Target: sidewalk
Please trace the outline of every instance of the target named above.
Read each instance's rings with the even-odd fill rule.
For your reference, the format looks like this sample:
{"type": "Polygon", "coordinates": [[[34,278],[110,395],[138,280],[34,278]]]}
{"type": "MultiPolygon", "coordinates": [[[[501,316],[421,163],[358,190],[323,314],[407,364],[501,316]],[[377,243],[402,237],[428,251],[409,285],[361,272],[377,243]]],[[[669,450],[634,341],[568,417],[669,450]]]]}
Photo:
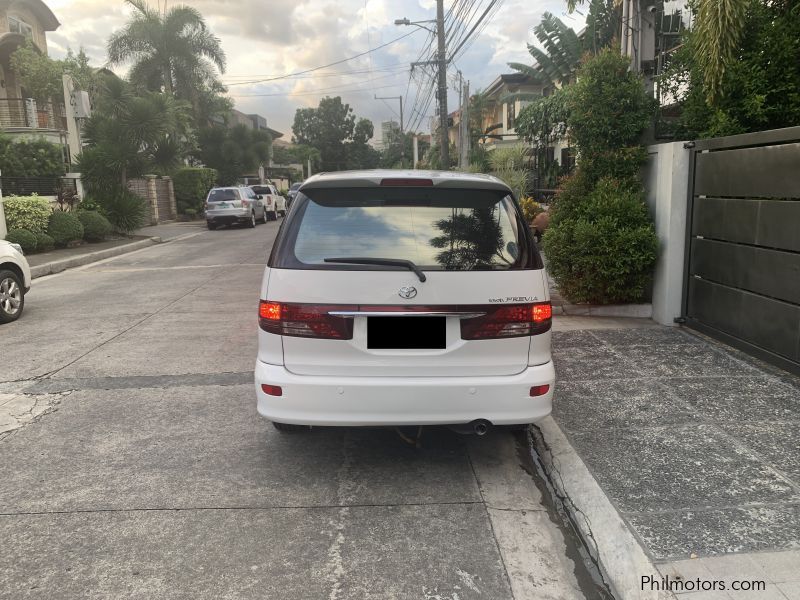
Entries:
{"type": "Polygon", "coordinates": [[[553,336],[557,386],[553,417],[540,424],[539,450],[554,482],[583,522],[584,534],[592,537],[619,598],[670,598],[641,587],[642,576],[687,581],[719,581],[727,583],[726,590],[704,591],[678,596],[685,600],[717,600],[737,598],[792,600],[800,599],[800,379],[684,329],[660,327],[646,321],[556,317],[553,336]],[[728,591],[733,580],[762,580],[767,590],[744,595],[728,591]]]}
{"type": "Polygon", "coordinates": [[[88,264],[144,248],[155,243],[166,242],[188,235],[205,231],[205,225],[203,221],[193,222],[169,223],[141,228],[133,236],[96,243],[86,244],[73,248],[63,248],[40,254],[34,254],[26,256],[32,272],[32,277],[36,278],[60,272],[66,269],[88,264]]]}

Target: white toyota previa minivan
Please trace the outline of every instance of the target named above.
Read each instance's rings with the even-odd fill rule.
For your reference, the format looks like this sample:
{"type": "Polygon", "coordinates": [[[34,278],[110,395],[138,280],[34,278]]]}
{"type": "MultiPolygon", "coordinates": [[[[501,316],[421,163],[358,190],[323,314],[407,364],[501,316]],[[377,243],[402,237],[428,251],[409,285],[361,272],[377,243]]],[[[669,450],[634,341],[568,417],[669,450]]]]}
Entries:
{"type": "Polygon", "coordinates": [[[383,170],[318,174],[303,183],[275,242],[263,278],[259,311],[259,345],[255,374],[258,412],[282,431],[307,426],[456,425],[482,434],[490,425],[519,425],[534,422],[550,414],[555,374],[551,358],[551,306],[543,265],[530,231],[508,186],[492,176],[449,172],[383,170]]]}

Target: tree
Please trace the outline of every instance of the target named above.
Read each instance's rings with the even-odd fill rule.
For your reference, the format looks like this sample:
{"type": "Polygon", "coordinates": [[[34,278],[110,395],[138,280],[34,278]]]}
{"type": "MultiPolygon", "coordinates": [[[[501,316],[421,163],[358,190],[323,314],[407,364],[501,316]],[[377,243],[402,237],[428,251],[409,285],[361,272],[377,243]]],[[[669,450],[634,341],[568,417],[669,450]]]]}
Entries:
{"type": "MultiPolygon", "coordinates": [[[[596,54],[601,50],[609,46],[618,29],[619,19],[618,11],[615,7],[615,0],[591,0],[584,36],[579,37],[575,31],[549,12],[545,12],[540,23],[534,28],[534,32],[542,48],[529,44],[528,49],[534,61],[533,66],[517,63],[509,63],[510,67],[529,76],[533,81],[557,87],[572,80],[584,53],[596,54]]],[[[530,99],[530,95],[526,95],[524,99],[530,99]]]]}
{"type": "Polygon", "coordinates": [[[199,137],[199,150],[195,155],[204,165],[217,171],[218,185],[231,185],[235,183],[242,177],[249,174],[255,174],[260,166],[268,164],[270,157],[272,140],[269,132],[252,130],[242,124],[230,129],[222,127],[211,127],[201,130],[199,137]]]}
{"type": "Polygon", "coordinates": [[[12,69],[19,78],[22,86],[31,97],[42,102],[50,102],[52,98],[63,95],[63,90],[61,77],[64,72],[60,63],[49,58],[33,45],[32,41],[28,40],[12,53],[10,63],[12,69]]]}
{"type": "Polygon", "coordinates": [[[585,61],[566,98],[569,131],[580,153],[576,172],[564,182],[550,211],[550,223],[543,240],[550,270],[557,282],[561,293],[574,302],[607,303],[640,301],[647,292],[657,254],[658,242],[644,200],[644,192],[639,173],[647,155],[638,140],[650,121],[655,103],[646,92],[641,78],[630,71],[627,59],[614,50],[607,49],[585,61]]]}
{"type": "Polygon", "coordinates": [[[674,54],[663,79],[663,90],[676,99],[680,112],[674,134],[683,138],[713,137],[793,126],[800,122],[800,6],[796,2],[755,0],[748,11],[744,31],[736,51],[735,58],[726,68],[713,104],[709,104],[706,73],[698,47],[701,34],[695,29],[685,32],[682,45],[674,54]]]}
{"type": "Polygon", "coordinates": [[[377,163],[377,154],[367,143],[373,136],[373,124],[368,119],[357,119],[350,105],[342,103],[341,97],[324,97],[316,108],[297,109],[293,126],[293,141],[297,144],[309,146],[318,149],[320,156],[320,168],[326,171],[333,171],[351,168],[364,168],[377,163]]]}
{"type": "Polygon", "coordinates": [[[162,172],[180,163],[186,152],[184,145],[189,133],[187,129],[189,105],[170,96],[151,92],[138,95],[130,84],[114,76],[108,75],[96,100],[92,115],[86,122],[83,129],[86,146],[78,158],[79,167],[89,187],[96,191],[114,188],[125,188],[129,178],[139,176],[155,168],[161,168],[162,172]]]}
{"type": "Polygon", "coordinates": [[[173,6],[163,13],[148,6],[144,0],[125,0],[134,10],[132,17],[123,29],[112,34],[107,47],[110,64],[118,64],[133,61],[129,78],[134,85],[152,91],[165,91],[191,103],[197,116],[200,111],[203,93],[219,86],[216,76],[217,71],[224,74],[226,59],[219,39],[210,32],[201,14],[194,8],[182,5],[173,6]]]}

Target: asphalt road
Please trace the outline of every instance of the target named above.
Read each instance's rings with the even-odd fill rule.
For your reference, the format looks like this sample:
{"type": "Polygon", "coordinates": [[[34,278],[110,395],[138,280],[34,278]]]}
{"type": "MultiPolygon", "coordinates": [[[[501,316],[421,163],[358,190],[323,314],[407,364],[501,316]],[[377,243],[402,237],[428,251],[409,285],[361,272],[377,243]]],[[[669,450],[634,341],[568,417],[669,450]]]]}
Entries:
{"type": "Polygon", "coordinates": [[[404,442],[394,431],[379,429],[318,429],[304,434],[281,434],[257,415],[251,378],[256,349],[256,313],[261,274],[279,224],[272,223],[252,229],[197,230],[197,235],[35,281],[22,320],[0,327],[0,403],[8,410],[0,440],[0,598],[118,598],[433,599],[592,598],[575,555],[525,466],[525,448],[510,433],[497,432],[481,438],[463,437],[445,429],[426,429],[418,449],[404,442]]]}

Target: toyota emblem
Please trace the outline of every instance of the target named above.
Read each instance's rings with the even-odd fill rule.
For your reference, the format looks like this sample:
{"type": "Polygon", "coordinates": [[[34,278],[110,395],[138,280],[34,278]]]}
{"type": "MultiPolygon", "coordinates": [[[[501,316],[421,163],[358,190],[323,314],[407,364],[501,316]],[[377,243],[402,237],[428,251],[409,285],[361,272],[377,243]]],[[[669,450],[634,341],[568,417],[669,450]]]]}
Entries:
{"type": "Polygon", "coordinates": [[[417,296],[417,289],[412,286],[405,286],[400,288],[398,292],[399,296],[405,299],[411,299],[417,296]]]}

